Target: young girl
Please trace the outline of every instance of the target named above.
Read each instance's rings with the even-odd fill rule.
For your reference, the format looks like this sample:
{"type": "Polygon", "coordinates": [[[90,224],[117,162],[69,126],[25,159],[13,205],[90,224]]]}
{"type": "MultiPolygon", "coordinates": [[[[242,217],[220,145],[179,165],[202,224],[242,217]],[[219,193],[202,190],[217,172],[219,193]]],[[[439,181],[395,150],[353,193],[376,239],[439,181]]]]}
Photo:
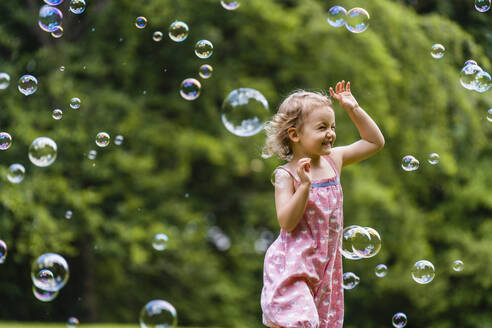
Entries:
{"type": "Polygon", "coordinates": [[[264,157],[276,155],[289,162],[277,168],[275,174],[275,199],[277,216],[281,228],[280,235],[266,252],[264,266],[264,284],[261,296],[264,324],[269,327],[283,328],[287,327],[302,328],[342,328],[344,311],[342,281],[342,258],[340,250],[343,227],[342,190],[339,179],[341,168],[369,157],[381,149],[384,144],[384,137],[376,124],[358,104],[350,90],[350,82],[337,82],[335,91],[330,87],[330,94],[343,107],[358,129],[362,139],[348,146],[333,147],[336,138],[335,127],[335,114],[330,99],[322,94],[303,91],[297,91],[286,98],[280,106],[278,112],[265,127],[267,135],[264,157]]]}

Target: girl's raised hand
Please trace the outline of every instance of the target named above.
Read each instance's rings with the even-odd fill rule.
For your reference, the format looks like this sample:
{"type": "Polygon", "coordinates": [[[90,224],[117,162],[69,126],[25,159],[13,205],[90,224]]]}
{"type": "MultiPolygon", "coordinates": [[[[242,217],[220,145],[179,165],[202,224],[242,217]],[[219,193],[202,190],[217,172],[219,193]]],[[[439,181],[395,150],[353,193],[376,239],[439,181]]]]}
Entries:
{"type": "Polygon", "coordinates": [[[307,183],[310,185],[312,181],[311,176],[310,168],[311,158],[301,158],[298,162],[297,173],[301,182],[301,184],[307,183]]]}
{"type": "Polygon", "coordinates": [[[353,96],[350,90],[350,81],[349,83],[348,81],[345,89],[345,82],[344,80],[342,81],[337,83],[335,88],[336,92],[334,92],[332,88],[329,89],[331,96],[338,101],[343,108],[347,110],[352,110],[359,106],[356,100],[353,96]]]}

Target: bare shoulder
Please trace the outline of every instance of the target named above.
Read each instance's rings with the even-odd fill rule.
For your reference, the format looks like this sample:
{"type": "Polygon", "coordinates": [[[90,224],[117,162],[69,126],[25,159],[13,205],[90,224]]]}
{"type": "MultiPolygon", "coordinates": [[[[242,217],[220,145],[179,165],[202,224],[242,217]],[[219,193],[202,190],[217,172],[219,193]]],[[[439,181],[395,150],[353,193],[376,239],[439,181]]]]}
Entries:
{"type": "Polygon", "coordinates": [[[342,147],[334,147],[333,149],[332,147],[331,153],[327,156],[334,162],[337,169],[338,173],[340,173],[343,166],[343,150],[340,148],[342,147]]]}

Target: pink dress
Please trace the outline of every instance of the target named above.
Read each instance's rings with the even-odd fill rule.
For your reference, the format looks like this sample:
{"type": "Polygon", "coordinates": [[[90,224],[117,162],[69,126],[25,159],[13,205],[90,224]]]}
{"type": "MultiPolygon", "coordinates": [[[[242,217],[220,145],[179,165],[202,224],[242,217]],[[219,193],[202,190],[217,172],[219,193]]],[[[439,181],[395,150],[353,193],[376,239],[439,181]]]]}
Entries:
{"type": "MultiPolygon", "coordinates": [[[[343,229],[343,196],[338,173],[333,160],[326,156],[336,175],[332,178],[313,181],[311,187],[305,211],[296,228],[291,233],[281,229],[279,237],[274,241],[265,254],[264,269],[264,281],[261,297],[261,305],[263,312],[263,324],[269,327],[318,328],[339,328],[343,326],[344,308],[342,281],[342,258],[340,250],[341,236],[343,229]]],[[[296,185],[300,183],[299,177],[290,170],[283,166],[278,167],[287,171],[294,178],[296,185]]]]}

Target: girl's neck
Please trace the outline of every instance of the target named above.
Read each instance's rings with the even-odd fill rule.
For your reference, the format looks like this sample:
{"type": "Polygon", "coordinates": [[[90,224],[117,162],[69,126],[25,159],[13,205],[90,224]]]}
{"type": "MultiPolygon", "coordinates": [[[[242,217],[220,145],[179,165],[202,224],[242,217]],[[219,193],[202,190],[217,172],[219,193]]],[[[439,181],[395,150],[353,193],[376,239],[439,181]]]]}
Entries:
{"type": "Polygon", "coordinates": [[[320,165],[321,157],[318,155],[309,154],[301,153],[297,153],[296,155],[295,153],[291,161],[295,163],[301,159],[302,158],[311,158],[311,166],[312,166],[316,167],[320,165]]]}

